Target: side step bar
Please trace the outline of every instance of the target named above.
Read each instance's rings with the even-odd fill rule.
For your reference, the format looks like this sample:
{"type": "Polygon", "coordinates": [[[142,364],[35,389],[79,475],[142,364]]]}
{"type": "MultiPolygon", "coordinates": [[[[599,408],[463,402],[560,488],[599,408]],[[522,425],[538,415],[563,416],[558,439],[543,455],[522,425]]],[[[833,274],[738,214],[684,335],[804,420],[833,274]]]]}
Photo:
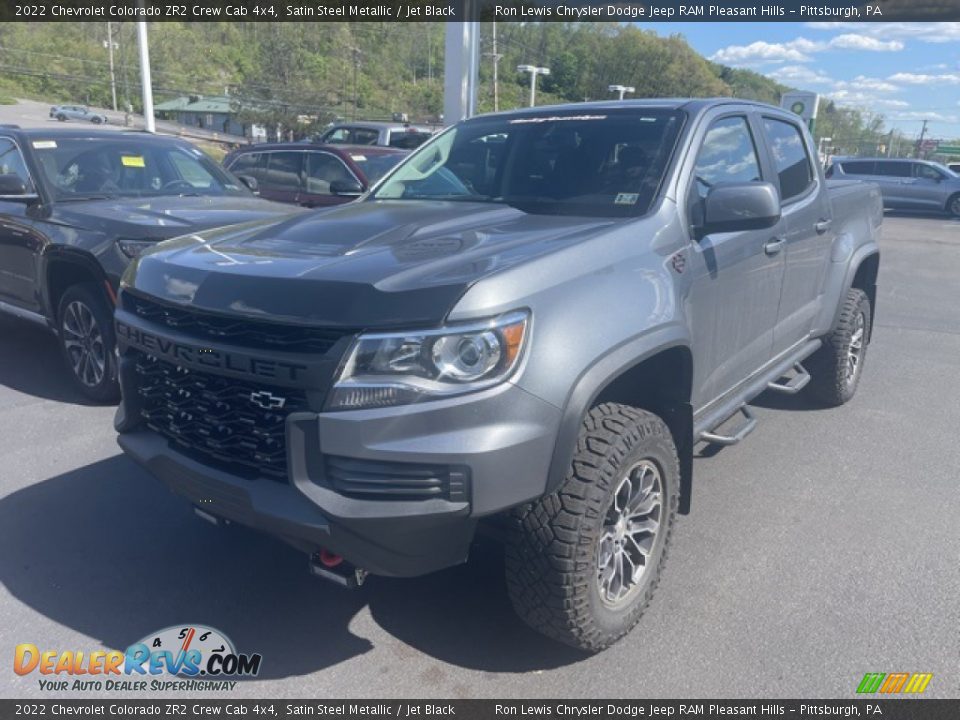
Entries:
{"type": "MultiPolygon", "coordinates": [[[[736,432],[731,435],[723,435],[719,434],[714,431],[708,432],[701,432],[697,440],[720,446],[729,446],[737,444],[753,431],[757,425],[757,421],[747,405],[742,405],[734,414],[741,413],[745,421],[736,432]]],[[[734,416],[731,415],[718,425],[721,425],[734,416]]]]}
{"type": "Polygon", "coordinates": [[[793,364],[792,370],[796,373],[791,377],[787,379],[784,374],[778,379],[767,384],[767,389],[789,395],[795,395],[807,385],[812,378],[809,373],[800,362],[793,364]]]}

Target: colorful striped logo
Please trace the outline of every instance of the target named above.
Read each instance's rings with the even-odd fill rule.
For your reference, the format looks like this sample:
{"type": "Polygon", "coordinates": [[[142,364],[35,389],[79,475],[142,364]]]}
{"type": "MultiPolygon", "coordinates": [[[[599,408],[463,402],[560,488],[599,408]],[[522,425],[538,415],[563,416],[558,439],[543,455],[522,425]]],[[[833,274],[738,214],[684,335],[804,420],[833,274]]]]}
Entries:
{"type": "Polygon", "coordinates": [[[859,694],[873,694],[877,693],[892,694],[902,693],[911,694],[922,694],[933,677],[933,673],[910,673],[901,672],[888,674],[882,673],[866,673],[855,691],[859,694]]]}

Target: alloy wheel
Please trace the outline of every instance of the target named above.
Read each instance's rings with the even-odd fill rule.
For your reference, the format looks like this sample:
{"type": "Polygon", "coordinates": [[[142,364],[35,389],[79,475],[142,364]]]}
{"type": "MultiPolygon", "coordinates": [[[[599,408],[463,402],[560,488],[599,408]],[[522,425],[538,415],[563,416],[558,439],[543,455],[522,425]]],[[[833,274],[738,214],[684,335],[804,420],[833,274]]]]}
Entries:
{"type": "Polygon", "coordinates": [[[864,347],[865,329],[865,317],[863,312],[857,314],[847,353],[846,380],[848,386],[853,384],[856,380],[861,365],[864,347]]]}
{"type": "Polygon", "coordinates": [[[620,481],[606,514],[597,552],[597,580],[600,597],[604,604],[615,609],[623,606],[640,586],[644,575],[653,562],[652,555],[661,523],[663,503],[663,479],[659,468],[651,459],[643,459],[631,466],[620,481]]]}
{"type": "Polygon", "coordinates": [[[76,377],[87,387],[97,387],[102,382],[106,368],[107,358],[107,351],[101,330],[90,308],[78,299],[67,304],[61,325],[63,342],[72,369],[76,377]]]}

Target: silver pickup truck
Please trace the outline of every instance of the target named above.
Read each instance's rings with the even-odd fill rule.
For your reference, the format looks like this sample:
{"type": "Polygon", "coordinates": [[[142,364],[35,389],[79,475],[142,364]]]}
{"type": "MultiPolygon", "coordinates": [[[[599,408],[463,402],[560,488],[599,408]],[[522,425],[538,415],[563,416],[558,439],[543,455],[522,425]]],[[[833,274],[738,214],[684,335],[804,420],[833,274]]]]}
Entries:
{"type": "Polygon", "coordinates": [[[116,319],[123,401],[116,417],[120,446],[215,523],[234,522],[268,531],[307,552],[312,573],[351,586],[372,575],[415,576],[465,561],[479,522],[499,531],[505,545],[507,582],[516,610],[529,624],[553,638],[588,651],[601,651],[629,631],[639,619],[659,579],[676,513],[690,511],[696,444],[732,445],[744,439],[756,424],[748,403],[762,392],[808,393],[827,407],[850,401],[860,381],[874,316],[882,207],[877,187],[856,181],[825,182],[808,131],[796,116],[766,105],[720,99],[611,102],[540,108],[477,117],[453,126],[417,150],[356,203],[299,216],[195,233],[140,254],[123,279],[116,319]]]}

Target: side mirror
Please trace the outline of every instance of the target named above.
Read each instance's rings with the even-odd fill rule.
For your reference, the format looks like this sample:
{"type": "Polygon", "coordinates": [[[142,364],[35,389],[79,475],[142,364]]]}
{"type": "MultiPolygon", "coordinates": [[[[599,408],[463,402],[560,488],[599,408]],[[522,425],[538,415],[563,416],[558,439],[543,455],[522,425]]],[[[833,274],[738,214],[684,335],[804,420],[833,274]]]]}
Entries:
{"type": "Polygon", "coordinates": [[[28,192],[26,184],[18,175],[12,174],[4,174],[0,176],[0,200],[27,202],[31,202],[38,199],[38,194],[28,192]]]}
{"type": "Polygon", "coordinates": [[[255,177],[241,174],[242,175],[237,175],[238,180],[240,180],[249,190],[255,194],[259,194],[259,185],[257,180],[255,177]]]}
{"type": "Polygon", "coordinates": [[[771,227],[779,221],[781,216],[781,205],[778,191],[770,182],[751,182],[749,183],[726,183],[718,184],[710,189],[705,199],[704,219],[700,232],[700,236],[720,232],[733,232],[762,229],[771,227]]]}
{"type": "Polygon", "coordinates": [[[362,186],[358,181],[352,179],[350,180],[336,180],[330,183],[330,191],[335,195],[347,197],[358,197],[363,194],[364,190],[362,186]]]}

